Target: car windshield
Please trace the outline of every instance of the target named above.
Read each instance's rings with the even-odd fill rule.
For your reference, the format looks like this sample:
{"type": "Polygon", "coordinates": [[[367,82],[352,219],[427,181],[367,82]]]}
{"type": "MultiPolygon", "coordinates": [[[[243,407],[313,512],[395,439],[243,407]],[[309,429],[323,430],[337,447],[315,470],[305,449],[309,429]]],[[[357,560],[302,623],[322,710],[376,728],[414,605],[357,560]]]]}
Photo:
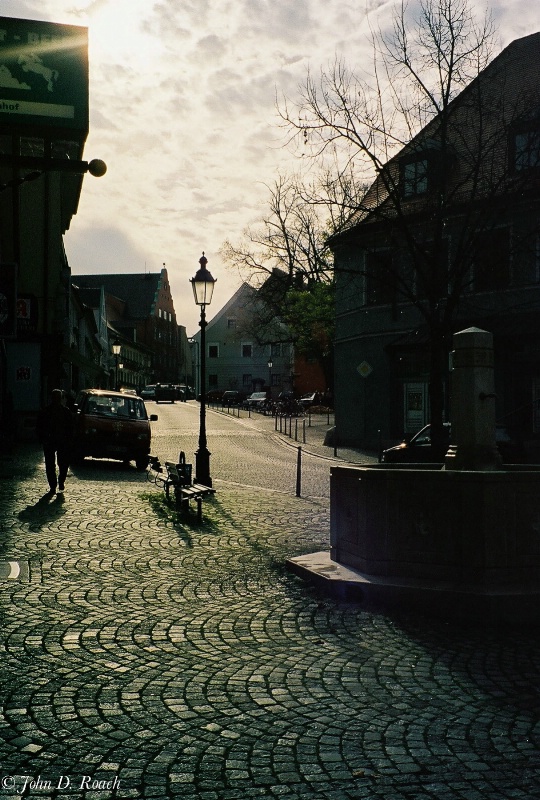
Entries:
{"type": "Polygon", "coordinates": [[[143,420],[147,419],[146,409],[144,403],[139,398],[131,396],[120,397],[105,395],[88,395],[82,409],[84,413],[107,417],[127,419],[143,420]]]}

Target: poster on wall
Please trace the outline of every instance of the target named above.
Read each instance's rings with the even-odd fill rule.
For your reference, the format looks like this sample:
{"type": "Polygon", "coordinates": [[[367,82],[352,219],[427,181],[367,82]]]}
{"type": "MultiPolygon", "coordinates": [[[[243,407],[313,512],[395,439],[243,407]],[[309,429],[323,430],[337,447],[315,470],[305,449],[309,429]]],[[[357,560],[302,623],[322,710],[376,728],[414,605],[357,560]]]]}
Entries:
{"type": "Polygon", "coordinates": [[[41,358],[41,345],[36,342],[8,342],[6,349],[7,362],[8,384],[12,392],[14,410],[19,411],[34,411],[40,407],[40,380],[41,358]]]}

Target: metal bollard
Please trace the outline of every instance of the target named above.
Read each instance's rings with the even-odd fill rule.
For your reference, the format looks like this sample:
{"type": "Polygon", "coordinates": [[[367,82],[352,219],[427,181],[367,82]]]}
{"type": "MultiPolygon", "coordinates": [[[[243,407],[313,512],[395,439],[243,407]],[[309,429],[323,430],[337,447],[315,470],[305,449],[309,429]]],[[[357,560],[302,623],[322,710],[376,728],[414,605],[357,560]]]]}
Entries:
{"type": "Polygon", "coordinates": [[[298,420],[296,417],[295,422],[295,441],[298,441],[298,420]]]}
{"type": "Polygon", "coordinates": [[[302,449],[299,445],[297,456],[297,462],[296,485],[296,497],[301,497],[301,463],[302,449]]]}

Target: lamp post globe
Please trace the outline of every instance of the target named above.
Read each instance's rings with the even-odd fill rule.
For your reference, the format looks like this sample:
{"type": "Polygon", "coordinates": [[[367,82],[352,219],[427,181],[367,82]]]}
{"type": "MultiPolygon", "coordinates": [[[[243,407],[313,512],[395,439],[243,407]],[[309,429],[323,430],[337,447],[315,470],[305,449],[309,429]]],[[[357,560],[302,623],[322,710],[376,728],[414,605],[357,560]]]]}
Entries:
{"type": "Polygon", "coordinates": [[[115,357],[115,390],[118,391],[118,368],[119,358],[121,350],[121,344],[117,338],[112,345],[112,350],[115,357]]]}
{"type": "Polygon", "coordinates": [[[210,453],[207,448],[206,425],[206,345],[205,340],[206,320],[205,307],[211,303],[215,281],[207,267],[208,261],[203,251],[202,256],[199,260],[200,268],[191,280],[195,302],[201,309],[201,316],[199,324],[201,329],[200,366],[200,424],[198,449],[195,455],[195,474],[196,482],[211,487],[212,481],[210,474],[210,453]]]}
{"type": "Polygon", "coordinates": [[[272,398],[272,372],[273,362],[271,356],[268,361],[269,377],[269,396],[271,400],[272,398]]]}

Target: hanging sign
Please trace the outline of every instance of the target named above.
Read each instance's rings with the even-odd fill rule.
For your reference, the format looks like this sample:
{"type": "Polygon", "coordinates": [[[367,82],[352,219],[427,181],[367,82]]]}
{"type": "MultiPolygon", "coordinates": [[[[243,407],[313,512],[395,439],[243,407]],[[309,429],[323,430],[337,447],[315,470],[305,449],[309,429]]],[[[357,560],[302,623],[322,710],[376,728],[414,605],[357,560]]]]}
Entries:
{"type": "Polygon", "coordinates": [[[69,128],[88,132],[88,30],[83,27],[20,19],[0,17],[0,123],[10,122],[19,126],[26,124],[69,128]]]}

